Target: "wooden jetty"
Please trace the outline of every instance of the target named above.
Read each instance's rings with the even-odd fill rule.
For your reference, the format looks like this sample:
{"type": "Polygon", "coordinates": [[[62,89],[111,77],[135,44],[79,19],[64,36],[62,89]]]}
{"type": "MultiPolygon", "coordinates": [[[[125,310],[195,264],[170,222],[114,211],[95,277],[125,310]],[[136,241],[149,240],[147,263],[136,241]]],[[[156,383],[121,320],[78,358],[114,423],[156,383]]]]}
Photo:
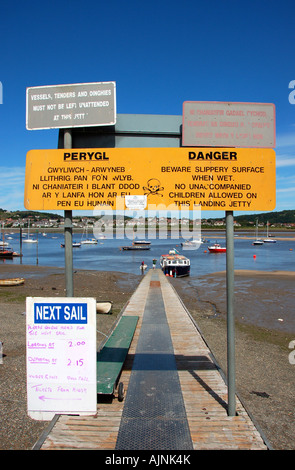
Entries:
{"type": "MultiPolygon", "coordinates": [[[[115,396],[111,399],[98,399],[96,416],[75,416],[59,415],[55,417],[50,426],[35,445],[34,449],[47,450],[117,450],[119,432],[131,387],[132,366],[135,362],[137,348],[144,321],[145,310],[149,294],[156,292],[161,293],[174,351],[174,355],[190,437],[190,448],[194,450],[267,450],[268,446],[240,401],[236,398],[236,416],[230,417],[227,412],[227,386],[209,349],[181,300],[167,279],[160,270],[156,269],[148,272],[144,277],[124,310],[123,315],[139,315],[137,326],[122,372],[120,380],[124,382],[125,390],[125,400],[120,402],[115,396]]],[[[158,450],[154,443],[144,445],[139,439],[136,449],[158,450]]],[[[175,450],[173,439],[166,448],[175,450]]]]}

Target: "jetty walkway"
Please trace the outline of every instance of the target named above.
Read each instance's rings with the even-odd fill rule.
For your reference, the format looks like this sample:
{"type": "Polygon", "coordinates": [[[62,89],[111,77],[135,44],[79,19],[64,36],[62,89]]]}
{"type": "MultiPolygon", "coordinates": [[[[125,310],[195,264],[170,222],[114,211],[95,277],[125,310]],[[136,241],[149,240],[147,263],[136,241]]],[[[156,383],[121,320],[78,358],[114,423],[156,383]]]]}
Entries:
{"type": "Polygon", "coordinates": [[[209,349],[181,300],[167,279],[158,268],[147,272],[125,308],[123,315],[139,315],[137,326],[120,378],[125,388],[125,398],[121,402],[115,397],[108,400],[98,399],[96,416],[78,416],[56,415],[51,424],[35,445],[35,449],[48,450],[66,449],[121,450],[196,450],[247,449],[268,450],[265,442],[237,397],[236,402],[236,416],[230,417],[227,413],[227,387],[209,349]]]}

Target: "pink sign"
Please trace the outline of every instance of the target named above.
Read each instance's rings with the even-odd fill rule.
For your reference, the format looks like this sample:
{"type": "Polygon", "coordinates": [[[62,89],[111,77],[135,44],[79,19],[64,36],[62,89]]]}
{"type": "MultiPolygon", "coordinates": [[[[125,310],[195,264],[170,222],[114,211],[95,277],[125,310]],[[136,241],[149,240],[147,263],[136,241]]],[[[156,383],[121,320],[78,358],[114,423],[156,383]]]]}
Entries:
{"type": "Polygon", "coordinates": [[[182,145],[191,147],[195,146],[216,147],[275,148],[275,104],[266,103],[215,102],[193,101],[187,101],[183,103],[183,118],[182,145]]]}

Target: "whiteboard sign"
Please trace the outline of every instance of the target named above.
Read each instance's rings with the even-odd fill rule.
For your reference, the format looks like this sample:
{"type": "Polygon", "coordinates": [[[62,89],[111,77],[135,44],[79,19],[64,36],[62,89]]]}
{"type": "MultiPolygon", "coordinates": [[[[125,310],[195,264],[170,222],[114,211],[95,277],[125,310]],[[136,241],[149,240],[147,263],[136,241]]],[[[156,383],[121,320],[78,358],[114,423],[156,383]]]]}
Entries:
{"type": "Polygon", "coordinates": [[[26,302],[26,352],[27,374],[27,392],[28,414],[32,419],[47,420],[52,419],[55,414],[65,414],[92,415],[96,414],[97,393],[96,384],[96,300],[91,298],[51,298],[27,297],[26,302]]]}

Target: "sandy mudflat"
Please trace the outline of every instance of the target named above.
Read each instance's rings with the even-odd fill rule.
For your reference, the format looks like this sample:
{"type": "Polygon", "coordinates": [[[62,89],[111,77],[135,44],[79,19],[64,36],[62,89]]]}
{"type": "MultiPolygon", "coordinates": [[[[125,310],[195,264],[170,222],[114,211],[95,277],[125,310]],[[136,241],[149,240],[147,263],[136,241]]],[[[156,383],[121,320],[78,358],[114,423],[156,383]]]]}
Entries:
{"type": "MultiPolygon", "coordinates": [[[[236,351],[236,377],[237,391],[244,404],[274,449],[294,449],[295,423],[294,415],[295,405],[295,366],[289,363],[289,342],[295,338],[295,321],[292,315],[291,303],[294,298],[294,273],[267,273],[244,271],[235,273],[236,351]]],[[[0,287],[0,339],[4,344],[4,355],[3,362],[0,366],[0,449],[31,449],[48,423],[34,421],[27,416],[26,405],[25,334],[25,300],[27,296],[39,297],[65,297],[64,269],[29,266],[7,266],[3,263],[0,267],[0,278],[21,276],[26,279],[25,284],[17,287],[0,287]]],[[[184,303],[193,316],[222,369],[226,371],[226,315],[225,272],[196,278],[170,279],[171,284],[175,287],[184,303]]],[[[74,296],[94,297],[98,300],[110,299],[114,302],[112,315],[97,315],[98,345],[109,334],[120,312],[140,282],[141,276],[121,273],[77,270],[74,274],[74,296]]]]}

